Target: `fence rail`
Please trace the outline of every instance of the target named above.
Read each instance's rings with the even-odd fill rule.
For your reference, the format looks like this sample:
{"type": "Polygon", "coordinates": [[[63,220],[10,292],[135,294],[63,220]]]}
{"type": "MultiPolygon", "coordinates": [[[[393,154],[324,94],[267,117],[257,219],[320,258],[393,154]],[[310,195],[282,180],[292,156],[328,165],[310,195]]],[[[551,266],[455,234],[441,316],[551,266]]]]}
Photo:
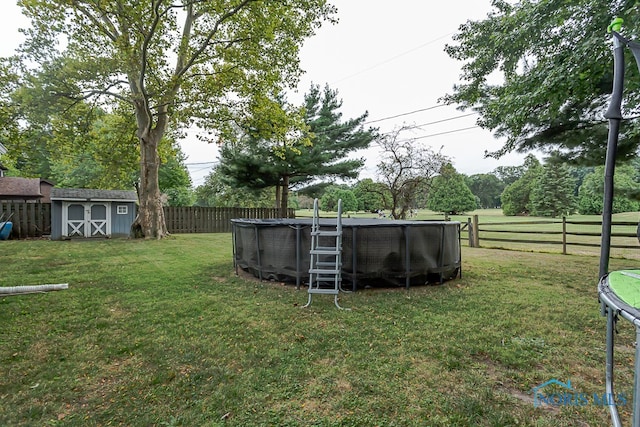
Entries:
{"type": "MultiPolygon", "coordinates": [[[[463,229],[467,232],[469,247],[475,247],[486,246],[482,242],[494,243],[498,242],[500,247],[513,248],[519,245],[555,245],[562,246],[562,254],[568,254],[570,246],[592,248],[600,247],[602,221],[588,220],[584,221],[563,219],[551,220],[512,221],[480,223],[477,215],[468,220],[467,226],[463,229]],[[539,238],[531,238],[533,234],[539,238]]],[[[612,239],[611,248],[637,251],[640,247],[637,239],[636,222],[618,221],[612,223],[612,239]]]]}

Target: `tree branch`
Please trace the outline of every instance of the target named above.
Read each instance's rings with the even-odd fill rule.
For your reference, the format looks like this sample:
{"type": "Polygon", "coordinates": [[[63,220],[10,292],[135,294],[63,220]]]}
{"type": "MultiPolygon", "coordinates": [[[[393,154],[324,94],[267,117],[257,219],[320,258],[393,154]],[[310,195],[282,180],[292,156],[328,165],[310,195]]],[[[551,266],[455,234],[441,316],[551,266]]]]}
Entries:
{"type": "Polygon", "coordinates": [[[102,15],[99,17],[95,16],[86,8],[81,5],[78,1],[74,1],[73,4],[78,11],[87,18],[102,32],[110,39],[115,42],[118,38],[119,34],[115,26],[107,16],[106,11],[102,11],[102,15]]]}
{"type": "MultiPolygon", "coordinates": [[[[186,58],[179,56],[176,68],[174,75],[177,77],[182,77],[197,60],[207,47],[211,46],[211,41],[216,34],[217,34],[220,27],[224,22],[232,17],[249,4],[258,0],[243,0],[241,3],[220,17],[201,45],[185,63],[186,58]],[[178,67],[179,63],[183,66],[178,67]]],[[[193,20],[197,19],[198,15],[194,15],[193,20]]],[[[193,22],[188,22],[190,26],[193,22]]],[[[186,49],[182,53],[186,54],[186,49]]],[[[185,20],[185,27],[187,23],[185,20]]]]}

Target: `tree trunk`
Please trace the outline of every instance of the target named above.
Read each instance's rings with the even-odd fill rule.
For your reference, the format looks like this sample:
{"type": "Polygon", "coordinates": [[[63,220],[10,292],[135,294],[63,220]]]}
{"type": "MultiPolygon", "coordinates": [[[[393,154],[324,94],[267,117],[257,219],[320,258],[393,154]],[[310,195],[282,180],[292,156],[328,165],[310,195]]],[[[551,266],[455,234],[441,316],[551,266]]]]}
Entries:
{"type": "Polygon", "coordinates": [[[161,136],[162,135],[154,132],[149,132],[146,136],[140,137],[140,153],[141,157],[140,170],[140,182],[138,190],[139,205],[137,217],[132,225],[131,232],[133,238],[151,238],[160,239],[164,237],[168,234],[166,226],[158,178],[158,173],[160,161],[158,151],[158,147],[161,136]]]}

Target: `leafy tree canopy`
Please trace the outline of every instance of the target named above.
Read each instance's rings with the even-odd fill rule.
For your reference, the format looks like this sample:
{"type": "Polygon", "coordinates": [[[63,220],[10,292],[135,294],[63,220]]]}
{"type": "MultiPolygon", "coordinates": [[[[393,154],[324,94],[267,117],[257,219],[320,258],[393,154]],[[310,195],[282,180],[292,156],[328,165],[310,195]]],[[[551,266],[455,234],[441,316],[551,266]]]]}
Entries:
{"type": "MultiPolygon", "coordinates": [[[[603,210],[604,180],[604,166],[599,166],[591,173],[586,176],[579,191],[578,202],[579,213],[587,215],[601,215],[603,210]]],[[[631,212],[640,210],[640,206],[638,200],[632,200],[627,197],[627,193],[638,192],[638,184],[634,177],[637,175],[637,170],[628,165],[618,166],[614,178],[614,195],[612,213],[631,212]]]]}
{"type": "MultiPolygon", "coordinates": [[[[613,17],[620,16],[626,20],[624,31],[629,38],[637,38],[640,31],[640,21],[636,1],[582,0],[568,2],[561,0],[525,0],[517,2],[494,0],[492,12],[483,21],[469,21],[461,26],[454,38],[454,43],[446,47],[447,53],[453,58],[464,62],[461,77],[462,81],[445,100],[450,103],[457,103],[463,108],[472,108],[480,114],[479,125],[494,131],[496,136],[506,138],[506,143],[501,149],[488,155],[498,156],[514,150],[525,151],[536,149],[549,152],[560,149],[566,159],[603,164],[605,143],[607,139],[607,125],[603,117],[612,87],[612,59],[610,37],[605,31],[613,17]]],[[[640,77],[631,55],[627,55],[627,68],[630,72],[626,82],[625,117],[635,117],[640,106],[640,77]]],[[[631,157],[640,143],[640,119],[633,118],[624,122],[620,139],[619,158],[631,157]]]]}
{"type": "Polygon", "coordinates": [[[387,208],[390,202],[390,197],[388,189],[382,183],[376,182],[369,178],[367,178],[357,182],[353,187],[353,191],[358,201],[358,210],[371,212],[387,208]]]}
{"type": "Polygon", "coordinates": [[[478,199],[479,207],[486,208],[496,208],[500,206],[500,196],[506,185],[494,174],[476,174],[465,178],[465,182],[471,191],[478,199]]]}
{"type": "Polygon", "coordinates": [[[521,177],[505,188],[501,196],[502,208],[504,214],[508,216],[523,215],[530,215],[532,208],[530,201],[531,192],[542,170],[542,166],[535,156],[529,154],[525,159],[524,165],[525,171],[521,177]]]}
{"type": "Polygon", "coordinates": [[[215,167],[213,171],[205,178],[205,182],[195,189],[195,204],[199,206],[226,207],[235,207],[239,206],[253,208],[273,207],[274,203],[274,197],[273,192],[262,189],[253,191],[246,189],[239,189],[228,185],[226,180],[219,167],[215,167]]]}
{"type": "Polygon", "coordinates": [[[345,186],[332,185],[328,187],[320,200],[320,209],[327,211],[338,211],[338,201],[342,199],[342,208],[343,212],[353,211],[357,211],[358,207],[358,201],[353,191],[345,186]]]}
{"type": "Polygon", "coordinates": [[[233,133],[235,123],[247,115],[256,97],[296,84],[300,73],[298,54],[301,44],[326,20],[332,20],[336,9],[324,0],[305,0],[293,2],[281,2],[257,0],[209,1],[158,0],[150,1],[124,0],[21,0],[19,4],[32,23],[22,50],[26,65],[40,67],[59,66],[61,79],[51,79],[48,92],[54,96],[77,100],[90,99],[109,108],[116,100],[126,106],[135,117],[136,133],[140,148],[139,211],[132,230],[136,236],[160,238],[166,235],[158,177],[160,162],[159,145],[166,132],[195,123],[219,136],[233,133]]]}
{"type": "Polygon", "coordinates": [[[427,207],[436,212],[440,212],[450,214],[457,214],[470,211],[476,209],[476,200],[473,194],[465,183],[464,176],[458,173],[451,163],[446,163],[440,170],[440,175],[434,178],[429,194],[427,207]]]}

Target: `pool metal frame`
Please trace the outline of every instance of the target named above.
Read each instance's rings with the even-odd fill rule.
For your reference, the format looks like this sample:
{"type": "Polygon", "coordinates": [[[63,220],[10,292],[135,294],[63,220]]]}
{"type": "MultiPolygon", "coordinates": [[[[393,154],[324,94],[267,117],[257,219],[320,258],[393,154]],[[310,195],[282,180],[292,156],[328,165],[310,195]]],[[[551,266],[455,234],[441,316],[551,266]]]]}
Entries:
{"type": "MultiPolygon", "coordinates": [[[[258,279],[264,280],[261,252],[262,249],[259,230],[260,227],[285,226],[295,228],[296,250],[296,267],[295,280],[296,288],[299,289],[304,278],[308,277],[308,266],[303,264],[303,252],[309,253],[310,248],[302,248],[302,233],[304,229],[311,228],[311,220],[302,219],[292,220],[293,219],[283,220],[282,224],[260,222],[260,220],[232,219],[233,249],[234,271],[238,274],[239,262],[236,238],[236,228],[254,228],[256,244],[255,252],[257,264],[258,279]]],[[[445,279],[444,274],[445,266],[442,265],[444,261],[446,235],[444,231],[445,226],[455,226],[458,240],[457,260],[455,264],[446,266],[447,268],[456,270],[454,276],[446,278],[462,277],[460,222],[451,221],[386,221],[379,226],[392,227],[401,227],[403,231],[405,254],[410,254],[411,236],[410,230],[414,226],[440,226],[444,228],[438,243],[438,267],[434,268],[439,276],[440,284],[445,279]]],[[[358,230],[362,228],[371,228],[377,225],[349,223],[345,221],[342,228],[352,228],[351,239],[352,249],[351,253],[352,269],[353,273],[343,271],[342,275],[351,281],[351,290],[356,291],[358,287],[357,258],[359,253],[352,248],[358,248],[358,230]]],[[[404,267],[405,287],[409,289],[412,276],[411,256],[405,255],[404,267]]]]}

